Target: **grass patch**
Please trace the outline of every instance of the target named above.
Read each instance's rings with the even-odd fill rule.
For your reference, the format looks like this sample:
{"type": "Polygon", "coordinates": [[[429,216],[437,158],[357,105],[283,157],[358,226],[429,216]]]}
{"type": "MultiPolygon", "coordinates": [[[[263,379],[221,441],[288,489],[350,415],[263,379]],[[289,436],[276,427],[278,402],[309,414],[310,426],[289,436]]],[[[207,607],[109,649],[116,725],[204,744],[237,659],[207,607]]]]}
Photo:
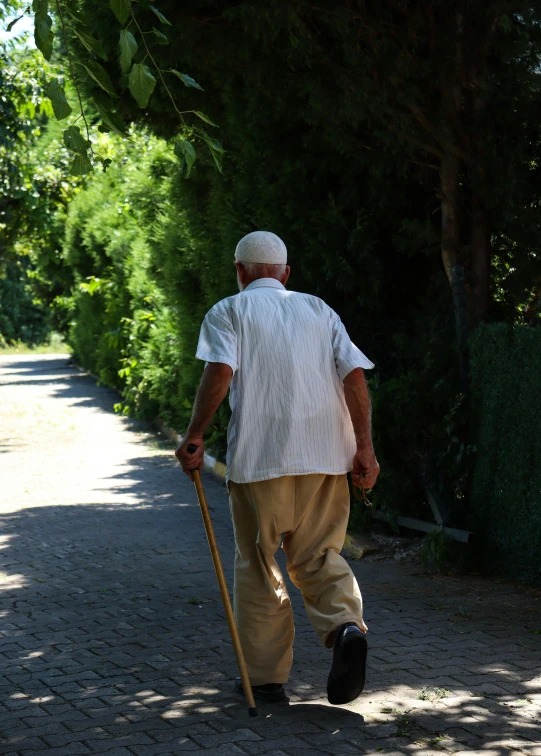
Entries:
{"type": "Polygon", "coordinates": [[[442,751],[446,751],[448,750],[444,744],[443,746],[443,741],[448,740],[449,736],[445,734],[441,735],[438,735],[432,738],[422,739],[415,741],[417,744],[430,747],[436,750],[442,751]]]}
{"type": "Polygon", "coordinates": [[[415,718],[406,713],[398,716],[396,720],[397,730],[397,735],[403,737],[410,737],[416,729],[416,723],[415,718]]]}
{"type": "Polygon", "coordinates": [[[429,701],[433,701],[448,697],[451,695],[451,691],[449,689],[442,687],[438,687],[432,688],[428,687],[424,687],[417,696],[419,700],[429,701]]]}
{"type": "Polygon", "coordinates": [[[0,355],[39,354],[71,354],[71,347],[65,342],[60,334],[56,333],[52,333],[47,342],[39,345],[29,345],[22,342],[18,342],[8,345],[0,346],[0,355]]]}

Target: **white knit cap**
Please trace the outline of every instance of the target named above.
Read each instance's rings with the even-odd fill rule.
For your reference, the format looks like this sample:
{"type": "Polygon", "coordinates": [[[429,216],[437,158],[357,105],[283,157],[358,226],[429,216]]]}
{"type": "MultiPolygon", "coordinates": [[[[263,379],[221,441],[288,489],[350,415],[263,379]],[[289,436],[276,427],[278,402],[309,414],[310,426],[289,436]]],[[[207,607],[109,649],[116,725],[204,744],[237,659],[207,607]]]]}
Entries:
{"type": "Polygon", "coordinates": [[[272,232],[262,231],[255,231],[243,237],[239,242],[235,251],[235,261],[241,263],[283,264],[287,264],[287,250],[285,245],[281,239],[272,232]]]}

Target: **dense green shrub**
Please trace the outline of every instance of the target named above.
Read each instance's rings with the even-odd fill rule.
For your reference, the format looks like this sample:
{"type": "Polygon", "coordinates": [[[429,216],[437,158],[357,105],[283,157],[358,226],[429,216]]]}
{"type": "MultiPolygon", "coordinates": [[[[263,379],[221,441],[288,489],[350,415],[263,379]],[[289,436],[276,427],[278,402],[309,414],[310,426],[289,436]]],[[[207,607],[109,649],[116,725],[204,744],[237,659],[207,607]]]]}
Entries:
{"type": "MultiPolygon", "coordinates": [[[[216,300],[232,292],[235,278],[231,250],[227,251],[229,266],[220,264],[219,253],[210,244],[194,239],[192,228],[174,185],[178,172],[178,164],[166,142],[144,133],[133,133],[131,141],[124,143],[104,138],[102,150],[115,150],[115,160],[108,172],[95,175],[73,201],[67,219],[63,258],[73,274],[75,282],[72,295],[72,320],[68,336],[76,358],[105,383],[120,388],[124,397],[118,408],[125,412],[147,417],[158,416],[181,430],[187,424],[202,366],[194,357],[201,319],[216,300]]],[[[224,418],[219,415],[216,426],[222,432],[212,439],[219,450],[223,448],[224,418]]]]}
{"type": "Polygon", "coordinates": [[[44,340],[51,329],[64,330],[69,314],[70,269],[60,264],[58,249],[64,232],[65,208],[79,181],[67,175],[67,151],[61,137],[61,127],[49,118],[52,114],[51,104],[43,95],[48,73],[41,56],[34,51],[24,51],[17,45],[9,48],[0,41],[0,345],[17,341],[32,345],[44,340]]]}
{"type": "Polygon", "coordinates": [[[471,344],[471,365],[476,434],[477,456],[473,474],[471,506],[471,527],[476,533],[483,567],[500,574],[541,584],[541,408],[540,387],[541,365],[541,328],[494,324],[478,327],[471,344]]]}
{"type": "Polygon", "coordinates": [[[9,344],[21,341],[29,345],[38,344],[44,341],[48,333],[47,310],[41,303],[36,301],[30,278],[31,271],[29,258],[20,258],[16,261],[9,261],[0,270],[0,347],[9,344]]]}

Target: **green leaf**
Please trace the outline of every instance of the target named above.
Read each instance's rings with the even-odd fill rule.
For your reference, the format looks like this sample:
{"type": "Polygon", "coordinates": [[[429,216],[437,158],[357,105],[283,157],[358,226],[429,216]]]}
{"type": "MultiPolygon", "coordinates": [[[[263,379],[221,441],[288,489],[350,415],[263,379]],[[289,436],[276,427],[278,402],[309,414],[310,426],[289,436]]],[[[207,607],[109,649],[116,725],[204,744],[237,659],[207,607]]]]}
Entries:
{"type": "Polygon", "coordinates": [[[48,12],[48,8],[49,0],[33,0],[32,5],[32,9],[34,13],[40,13],[44,15],[48,12]]]}
{"type": "Polygon", "coordinates": [[[205,132],[202,132],[202,136],[207,145],[208,146],[215,163],[221,174],[222,172],[222,164],[224,149],[219,141],[212,138],[205,132]]]}
{"type": "Polygon", "coordinates": [[[71,27],[74,32],[88,51],[95,53],[104,60],[107,60],[107,55],[100,41],[95,38],[91,35],[74,27],[71,27]]]}
{"type": "Polygon", "coordinates": [[[110,0],[110,6],[120,24],[124,24],[130,16],[131,12],[131,4],[130,0],[110,0]]]}
{"type": "Polygon", "coordinates": [[[101,65],[94,61],[88,61],[85,63],[79,63],[87,72],[94,81],[106,92],[113,97],[117,97],[113,84],[107,72],[101,65]]]}
{"type": "Polygon", "coordinates": [[[147,106],[150,96],[156,84],[156,80],[148,67],[144,63],[134,64],[129,76],[129,88],[131,93],[137,102],[139,107],[143,108],[147,106]]]}
{"type": "Polygon", "coordinates": [[[45,96],[51,100],[54,113],[57,120],[62,120],[71,114],[72,109],[67,101],[64,90],[57,79],[55,79],[50,81],[44,92],[45,96]]]}
{"type": "Polygon", "coordinates": [[[89,173],[92,169],[90,161],[87,155],[76,154],[70,168],[70,174],[73,176],[85,175],[89,173]]]}
{"type": "Polygon", "coordinates": [[[14,26],[23,18],[24,14],[23,14],[11,21],[6,28],[6,32],[11,32],[14,26]]]}
{"type": "Polygon", "coordinates": [[[45,11],[44,13],[40,10],[35,14],[34,37],[36,46],[42,53],[46,60],[50,60],[52,54],[54,35],[52,28],[52,19],[45,11]]]}
{"type": "Polygon", "coordinates": [[[186,170],[185,177],[189,177],[193,165],[196,159],[196,153],[192,143],[185,139],[180,139],[174,142],[174,152],[186,165],[186,170]]]}
{"type": "Polygon", "coordinates": [[[97,154],[95,154],[94,157],[96,162],[98,162],[102,164],[102,169],[105,173],[112,163],[112,160],[109,158],[107,158],[97,154]]]}
{"type": "Polygon", "coordinates": [[[202,91],[204,91],[202,87],[191,77],[189,75],[183,74],[177,71],[178,70],[171,69],[171,73],[175,74],[187,87],[191,87],[196,88],[202,91]]]}
{"type": "Polygon", "coordinates": [[[152,31],[155,37],[158,44],[165,45],[169,44],[169,40],[167,36],[154,27],[152,31]]]}
{"type": "Polygon", "coordinates": [[[93,100],[93,101],[102,119],[102,123],[99,128],[99,130],[106,133],[111,131],[125,138],[128,138],[127,128],[124,122],[120,116],[112,111],[96,99],[93,100]]]}
{"type": "Polygon", "coordinates": [[[35,35],[43,42],[47,41],[52,25],[52,18],[47,14],[44,15],[36,14],[35,21],[35,35]]]}
{"type": "Polygon", "coordinates": [[[89,143],[83,136],[78,126],[74,125],[63,131],[63,140],[67,149],[82,156],[87,156],[87,154],[89,143]]]}
{"type": "Polygon", "coordinates": [[[161,12],[154,6],[150,5],[150,9],[154,12],[157,17],[163,24],[171,26],[171,24],[161,12]]]}
{"type": "Polygon", "coordinates": [[[64,4],[63,8],[73,20],[77,23],[84,25],[88,25],[90,22],[88,16],[83,12],[79,10],[75,12],[68,4],[64,4]]]}
{"type": "Polygon", "coordinates": [[[199,111],[191,111],[202,120],[208,124],[215,127],[218,127],[210,118],[203,113],[199,111]]]}
{"type": "Polygon", "coordinates": [[[127,28],[120,31],[120,38],[119,42],[120,54],[119,58],[122,71],[126,73],[131,64],[132,59],[138,49],[138,45],[136,40],[132,33],[127,28]]]}

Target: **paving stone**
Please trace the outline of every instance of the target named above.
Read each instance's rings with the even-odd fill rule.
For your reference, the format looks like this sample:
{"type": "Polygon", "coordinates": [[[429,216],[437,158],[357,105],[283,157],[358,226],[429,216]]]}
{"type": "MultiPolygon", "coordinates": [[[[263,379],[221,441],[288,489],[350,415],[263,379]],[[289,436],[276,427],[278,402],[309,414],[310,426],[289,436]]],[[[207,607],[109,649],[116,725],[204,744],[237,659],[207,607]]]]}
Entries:
{"type": "Polygon", "coordinates": [[[246,752],[237,746],[232,744],[228,744],[224,746],[213,747],[204,749],[205,756],[209,754],[212,756],[228,756],[238,754],[245,754],[246,752]]]}
{"type": "Polygon", "coordinates": [[[359,729],[347,727],[343,729],[336,728],[333,732],[307,733],[303,733],[301,737],[307,743],[314,746],[323,747],[330,747],[336,750],[341,748],[344,740],[359,740],[365,738],[365,732],[359,729]]]}
{"type": "Polygon", "coordinates": [[[257,741],[262,740],[261,736],[252,730],[248,729],[237,729],[230,732],[222,733],[212,733],[206,728],[203,730],[197,730],[194,726],[187,730],[186,734],[198,744],[206,748],[221,745],[227,743],[247,741],[257,741]]]}
{"type": "Polygon", "coordinates": [[[46,756],[71,756],[81,756],[92,753],[87,747],[78,741],[77,743],[71,743],[67,746],[56,748],[51,748],[47,747],[46,751],[40,750],[26,750],[24,747],[21,751],[21,756],[46,756]]]}
{"type": "Polygon", "coordinates": [[[136,722],[130,722],[127,718],[123,723],[119,723],[112,725],[106,725],[104,728],[109,734],[115,737],[120,737],[128,733],[140,731],[146,732],[155,740],[159,740],[158,733],[170,733],[174,737],[178,737],[178,730],[170,726],[167,722],[160,718],[149,721],[148,719],[136,722]]]}
{"type": "Polygon", "coordinates": [[[63,733],[55,734],[46,734],[43,736],[43,740],[49,747],[59,747],[76,742],[82,742],[86,739],[92,738],[107,737],[106,731],[98,727],[93,727],[89,729],[79,732],[64,731],[63,733]]]}
{"type": "Polygon", "coordinates": [[[13,751],[13,749],[27,748],[32,749],[41,749],[46,747],[44,742],[40,738],[18,734],[19,735],[13,735],[4,740],[0,740],[0,754],[4,754],[9,751],[13,751]]]}
{"type": "MultiPolygon", "coordinates": [[[[334,752],[321,748],[311,747],[308,752],[306,745],[302,748],[294,747],[288,748],[287,752],[288,756],[304,756],[307,752],[311,754],[331,754],[334,752]]],[[[360,752],[353,747],[346,744],[340,744],[344,746],[345,750],[341,750],[340,753],[354,753],[358,754],[360,752]]]]}
{"type": "Polygon", "coordinates": [[[84,719],[74,720],[70,720],[65,723],[67,728],[73,732],[85,732],[94,728],[106,728],[114,723],[117,725],[123,724],[126,730],[131,725],[128,719],[116,713],[115,714],[107,713],[100,717],[85,717],[84,719]]]}
{"type": "MultiPolygon", "coordinates": [[[[160,756],[164,754],[195,751],[202,751],[207,752],[207,749],[203,749],[190,739],[185,737],[181,737],[172,742],[141,746],[134,746],[130,749],[137,756],[160,756]]],[[[234,745],[229,747],[235,748],[234,745]]]]}
{"type": "Polygon", "coordinates": [[[149,745],[153,745],[155,741],[144,732],[140,732],[130,733],[120,737],[113,737],[104,730],[103,737],[99,736],[97,739],[87,738],[85,733],[81,733],[85,735],[84,742],[90,749],[92,753],[109,750],[114,746],[123,747],[128,747],[149,745]]]}
{"type": "Polygon", "coordinates": [[[59,722],[69,726],[69,723],[73,721],[78,721],[87,720],[88,718],[83,712],[79,712],[75,710],[71,710],[58,714],[50,714],[47,712],[41,712],[39,716],[35,716],[35,711],[31,716],[22,718],[25,724],[30,727],[43,725],[46,722],[59,722]]]}
{"type": "Polygon", "coordinates": [[[65,727],[60,723],[56,722],[48,722],[45,720],[41,725],[33,727],[30,731],[28,727],[24,727],[19,730],[10,727],[10,733],[11,737],[21,736],[28,738],[30,734],[33,737],[42,737],[45,735],[58,735],[67,731],[65,727]]]}
{"type": "MultiPolygon", "coordinates": [[[[289,704],[259,706],[259,718],[249,719],[244,703],[232,692],[235,662],[193,485],[180,471],[169,447],[161,446],[147,425],[117,416],[112,410],[117,396],[67,364],[64,357],[26,356],[0,357],[0,444],[10,452],[0,455],[2,490],[0,571],[8,577],[2,592],[0,643],[0,756],[76,756],[80,754],[119,756],[161,756],[199,750],[212,754],[262,753],[283,756],[334,753],[432,754],[431,738],[449,736],[440,742],[459,753],[502,754],[515,747],[528,756],[541,756],[540,640],[519,623],[505,628],[499,619],[504,605],[506,616],[532,618],[531,625],[541,624],[541,593],[475,576],[424,576],[418,566],[384,561],[350,561],[364,594],[369,634],[369,658],[366,693],[349,707],[329,707],[324,694],[330,659],[306,621],[301,596],[291,587],[297,634],[289,704]],[[425,693],[446,688],[452,695],[424,701],[425,693]],[[35,455],[36,434],[47,454],[35,455]]],[[[205,485],[229,586],[232,578],[233,539],[224,484],[205,474],[205,485]]]]}
{"type": "Polygon", "coordinates": [[[266,732],[266,738],[256,742],[242,742],[242,748],[252,754],[273,753],[282,749],[300,748],[304,748],[307,752],[308,747],[305,741],[294,735],[286,735],[276,738],[269,738],[266,732]]]}

